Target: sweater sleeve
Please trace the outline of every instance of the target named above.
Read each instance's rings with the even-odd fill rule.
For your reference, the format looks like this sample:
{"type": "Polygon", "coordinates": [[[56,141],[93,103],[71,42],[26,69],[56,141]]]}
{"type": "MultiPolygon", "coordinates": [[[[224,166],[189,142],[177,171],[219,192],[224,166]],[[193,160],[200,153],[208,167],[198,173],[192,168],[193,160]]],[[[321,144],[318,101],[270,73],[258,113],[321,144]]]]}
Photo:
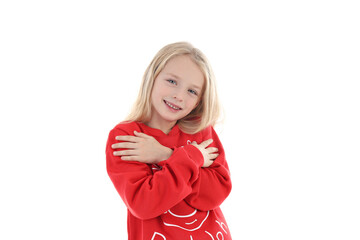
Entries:
{"type": "Polygon", "coordinates": [[[209,146],[218,148],[219,155],[212,164],[212,165],[206,168],[200,168],[199,176],[197,180],[193,183],[192,188],[192,192],[187,196],[185,200],[188,204],[197,209],[204,211],[211,210],[217,208],[226,198],[230,193],[232,186],[228,164],[227,164],[223,147],[215,131],[211,126],[204,131],[202,141],[212,138],[214,142],[209,146]]]}
{"type": "MultiPolygon", "coordinates": [[[[195,146],[190,146],[175,148],[171,157],[163,162],[162,166],[162,170],[153,173],[149,165],[134,161],[124,161],[118,156],[113,155],[114,149],[111,148],[111,145],[120,141],[116,140],[115,137],[121,135],[133,135],[122,129],[115,128],[110,131],[106,147],[106,164],[108,174],[120,196],[131,213],[139,219],[150,219],[159,216],[185,198],[192,190],[192,185],[198,177],[200,168],[203,164],[203,160],[201,152],[195,146]]],[[[116,149],[117,152],[122,149],[116,149]]]]}

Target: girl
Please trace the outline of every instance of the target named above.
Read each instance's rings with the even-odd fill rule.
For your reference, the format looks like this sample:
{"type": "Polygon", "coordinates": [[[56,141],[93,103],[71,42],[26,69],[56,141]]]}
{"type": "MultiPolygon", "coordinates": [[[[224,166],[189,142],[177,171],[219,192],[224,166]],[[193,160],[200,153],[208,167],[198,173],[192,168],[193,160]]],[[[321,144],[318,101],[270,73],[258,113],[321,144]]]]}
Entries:
{"type": "Polygon", "coordinates": [[[213,128],[219,114],[219,106],[214,76],[208,61],[202,52],[185,42],[178,42],[166,46],[159,51],[150,64],[145,72],[141,88],[133,109],[126,121],[119,124],[110,131],[106,148],[107,171],[115,187],[128,209],[128,240],[135,240],[197,240],[202,239],[217,240],[227,240],[231,239],[230,233],[223,215],[219,207],[229,194],[231,190],[231,184],[230,175],[223,148],[219,139],[213,128]]]}

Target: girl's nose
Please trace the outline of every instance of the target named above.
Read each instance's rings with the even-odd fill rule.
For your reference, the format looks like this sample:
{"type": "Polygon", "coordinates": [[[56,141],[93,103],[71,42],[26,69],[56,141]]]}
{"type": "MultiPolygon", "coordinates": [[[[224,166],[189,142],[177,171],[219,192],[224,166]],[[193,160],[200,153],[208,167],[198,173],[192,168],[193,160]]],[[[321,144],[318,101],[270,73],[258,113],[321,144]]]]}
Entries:
{"type": "Polygon", "coordinates": [[[184,97],[182,93],[179,91],[177,91],[173,93],[173,98],[176,99],[176,100],[181,102],[182,100],[183,102],[184,97]]]}
{"type": "Polygon", "coordinates": [[[182,98],[181,98],[176,95],[174,95],[173,98],[180,102],[182,102],[182,98]]]}

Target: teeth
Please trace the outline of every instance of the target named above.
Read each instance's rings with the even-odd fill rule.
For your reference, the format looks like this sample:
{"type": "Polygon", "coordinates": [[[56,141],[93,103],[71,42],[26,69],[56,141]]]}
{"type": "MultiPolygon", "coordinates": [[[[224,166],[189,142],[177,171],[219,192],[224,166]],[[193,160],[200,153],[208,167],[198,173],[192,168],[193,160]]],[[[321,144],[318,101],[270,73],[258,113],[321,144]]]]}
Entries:
{"type": "Polygon", "coordinates": [[[165,101],[166,104],[172,108],[176,110],[179,110],[181,108],[178,108],[169,103],[170,102],[165,101]]]}

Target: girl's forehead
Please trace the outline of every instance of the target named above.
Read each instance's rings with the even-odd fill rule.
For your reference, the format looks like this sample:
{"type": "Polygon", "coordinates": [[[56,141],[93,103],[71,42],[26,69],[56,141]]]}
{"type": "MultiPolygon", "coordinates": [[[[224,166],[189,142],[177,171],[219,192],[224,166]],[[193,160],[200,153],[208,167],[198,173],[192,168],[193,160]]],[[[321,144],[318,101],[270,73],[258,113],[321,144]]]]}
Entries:
{"type": "Polygon", "coordinates": [[[198,65],[191,59],[191,57],[185,55],[182,55],[174,57],[168,61],[161,72],[163,74],[169,75],[182,81],[188,81],[199,86],[203,86],[204,80],[204,75],[202,71],[198,65]]]}

